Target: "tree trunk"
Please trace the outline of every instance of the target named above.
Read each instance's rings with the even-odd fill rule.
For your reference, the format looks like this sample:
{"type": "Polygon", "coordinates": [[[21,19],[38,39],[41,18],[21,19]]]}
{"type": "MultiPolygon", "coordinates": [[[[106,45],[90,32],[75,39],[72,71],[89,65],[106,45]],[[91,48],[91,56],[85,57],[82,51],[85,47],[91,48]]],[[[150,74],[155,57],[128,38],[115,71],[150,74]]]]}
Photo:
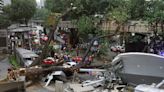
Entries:
{"type": "Polygon", "coordinates": [[[75,30],[77,29],[72,29],[70,30],[71,34],[71,42],[70,42],[73,48],[76,48],[76,44],[78,43],[78,31],[75,30]]]}
{"type": "Polygon", "coordinates": [[[42,61],[47,55],[49,51],[48,47],[51,41],[54,36],[54,34],[57,28],[58,23],[62,17],[66,15],[67,13],[71,11],[71,8],[69,9],[62,15],[58,18],[57,18],[55,23],[54,26],[52,26],[48,35],[48,40],[45,44],[43,50],[42,48],[42,52],[41,55],[37,58],[39,59],[35,59],[37,60],[35,61],[30,65],[32,66],[40,64],[38,65],[40,65],[42,61]]]}
{"type": "Polygon", "coordinates": [[[49,33],[48,36],[48,40],[45,44],[41,54],[36,61],[35,61],[30,65],[33,66],[39,64],[41,64],[41,60],[42,62],[43,58],[44,60],[47,55],[49,50],[49,45],[54,35],[55,29],[56,31],[57,24],[57,22],[54,27],[51,28],[49,33]]]}
{"type": "MultiPolygon", "coordinates": [[[[42,76],[45,75],[46,75],[53,72],[54,71],[58,71],[71,72],[73,73],[74,72],[70,69],[72,68],[65,68],[58,66],[50,66],[52,67],[42,68],[44,67],[36,68],[26,68],[23,75],[25,75],[27,79],[27,80],[31,80],[34,81],[39,80],[39,76],[41,76],[42,74],[42,76]]],[[[18,71],[20,71],[19,69],[18,71]]]]}

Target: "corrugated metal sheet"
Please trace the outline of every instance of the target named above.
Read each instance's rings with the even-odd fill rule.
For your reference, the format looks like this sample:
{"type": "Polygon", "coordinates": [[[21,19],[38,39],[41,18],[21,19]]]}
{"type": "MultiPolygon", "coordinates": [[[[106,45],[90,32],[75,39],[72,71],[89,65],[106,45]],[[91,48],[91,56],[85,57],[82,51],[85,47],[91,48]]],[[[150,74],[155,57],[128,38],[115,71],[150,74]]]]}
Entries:
{"type": "Polygon", "coordinates": [[[21,48],[16,48],[16,49],[23,58],[27,58],[38,57],[38,55],[33,52],[33,51],[21,48]]]}

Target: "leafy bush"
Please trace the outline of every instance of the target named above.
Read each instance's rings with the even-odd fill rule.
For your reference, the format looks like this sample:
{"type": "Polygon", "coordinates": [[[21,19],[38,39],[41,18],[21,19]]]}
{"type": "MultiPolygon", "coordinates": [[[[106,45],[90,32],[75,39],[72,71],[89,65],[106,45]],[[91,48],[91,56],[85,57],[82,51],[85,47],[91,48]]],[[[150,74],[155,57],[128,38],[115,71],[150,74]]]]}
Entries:
{"type": "Polygon", "coordinates": [[[99,57],[102,55],[107,55],[108,48],[108,44],[109,43],[106,42],[102,43],[100,49],[99,48],[99,53],[96,55],[99,57]]]}
{"type": "Polygon", "coordinates": [[[20,66],[17,61],[15,57],[16,56],[11,55],[9,58],[10,63],[12,64],[14,68],[19,68],[20,66]]]}

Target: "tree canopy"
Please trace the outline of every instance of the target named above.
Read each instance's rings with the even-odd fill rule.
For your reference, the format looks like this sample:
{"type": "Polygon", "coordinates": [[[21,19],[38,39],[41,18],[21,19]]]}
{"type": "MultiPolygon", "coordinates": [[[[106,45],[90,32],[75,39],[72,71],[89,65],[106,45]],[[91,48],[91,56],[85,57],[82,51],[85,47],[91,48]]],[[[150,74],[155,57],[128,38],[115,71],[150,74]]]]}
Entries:
{"type": "Polygon", "coordinates": [[[145,3],[147,2],[144,0],[131,0],[129,1],[130,5],[129,8],[130,6],[129,10],[131,10],[129,12],[132,20],[133,19],[142,19],[144,17],[144,13],[146,9],[145,3]]]}
{"type": "Polygon", "coordinates": [[[11,22],[8,17],[2,14],[0,16],[0,29],[3,28],[5,28],[9,26],[11,22]]]}
{"type": "Polygon", "coordinates": [[[49,10],[45,8],[43,8],[39,9],[41,8],[37,9],[35,14],[33,18],[35,19],[39,19],[43,20],[47,18],[50,13],[50,11],[49,10]]]}
{"type": "Polygon", "coordinates": [[[36,2],[33,0],[12,0],[11,3],[12,4],[4,7],[4,12],[9,16],[10,20],[15,21],[13,22],[28,23],[28,21],[32,18],[35,13],[36,9],[36,2]]]}
{"type": "Polygon", "coordinates": [[[107,19],[116,20],[118,24],[122,24],[127,21],[127,20],[131,18],[130,10],[128,10],[132,8],[131,4],[136,4],[131,2],[133,1],[131,0],[130,1],[124,0],[88,0],[52,0],[46,0],[46,8],[52,12],[63,13],[61,12],[66,11],[66,9],[73,7],[77,7],[77,9],[70,12],[63,17],[63,20],[77,20],[76,22],[78,29],[81,35],[82,34],[86,34],[93,33],[91,34],[102,33],[97,31],[100,31],[98,26],[96,25],[100,23],[102,19],[107,19]],[[98,15],[98,17],[95,17],[95,15],[98,15]]]}
{"type": "Polygon", "coordinates": [[[57,13],[61,13],[69,8],[73,7],[73,6],[77,7],[77,9],[71,12],[66,16],[69,17],[74,18],[78,18],[79,16],[88,15],[86,16],[91,15],[93,15],[97,13],[105,13],[106,8],[108,7],[109,1],[107,0],[46,0],[46,2],[45,7],[53,12],[57,13]]]}
{"type": "Polygon", "coordinates": [[[84,16],[80,17],[77,23],[78,30],[82,33],[81,34],[85,35],[86,34],[93,33],[94,27],[93,19],[87,16],[84,16]]]}
{"type": "Polygon", "coordinates": [[[57,13],[61,13],[67,9],[67,8],[71,6],[71,4],[70,0],[46,0],[45,3],[45,7],[51,11],[57,13]]]}

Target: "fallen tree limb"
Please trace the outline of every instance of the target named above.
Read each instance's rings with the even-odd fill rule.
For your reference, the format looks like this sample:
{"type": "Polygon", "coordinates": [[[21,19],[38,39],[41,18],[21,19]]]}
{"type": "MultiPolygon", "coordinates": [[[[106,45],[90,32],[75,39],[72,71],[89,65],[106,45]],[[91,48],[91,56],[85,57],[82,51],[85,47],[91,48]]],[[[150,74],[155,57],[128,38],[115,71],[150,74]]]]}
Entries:
{"type": "Polygon", "coordinates": [[[93,38],[90,42],[90,44],[84,55],[82,59],[82,63],[81,61],[77,66],[78,67],[86,66],[85,61],[85,60],[88,55],[90,50],[93,45],[94,41],[102,38],[108,37],[109,38],[113,36],[117,35],[120,29],[122,24],[119,24],[121,25],[117,25],[119,26],[117,27],[115,32],[113,34],[109,34],[100,36],[93,38]]]}

